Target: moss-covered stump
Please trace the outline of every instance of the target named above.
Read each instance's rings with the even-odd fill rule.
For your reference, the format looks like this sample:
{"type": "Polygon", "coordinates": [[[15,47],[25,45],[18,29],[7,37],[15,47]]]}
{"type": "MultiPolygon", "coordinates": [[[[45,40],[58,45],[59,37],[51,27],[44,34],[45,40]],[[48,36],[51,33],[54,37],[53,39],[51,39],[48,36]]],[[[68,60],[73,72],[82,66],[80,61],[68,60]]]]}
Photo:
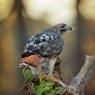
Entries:
{"type": "Polygon", "coordinates": [[[24,88],[24,95],[68,95],[68,93],[66,91],[66,87],[62,87],[61,85],[53,81],[46,78],[45,78],[41,80],[40,79],[38,75],[32,75],[30,68],[26,67],[23,69],[23,73],[25,80],[23,90],[24,88]],[[66,92],[66,94],[62,94],[65,93],[66,92]]]}

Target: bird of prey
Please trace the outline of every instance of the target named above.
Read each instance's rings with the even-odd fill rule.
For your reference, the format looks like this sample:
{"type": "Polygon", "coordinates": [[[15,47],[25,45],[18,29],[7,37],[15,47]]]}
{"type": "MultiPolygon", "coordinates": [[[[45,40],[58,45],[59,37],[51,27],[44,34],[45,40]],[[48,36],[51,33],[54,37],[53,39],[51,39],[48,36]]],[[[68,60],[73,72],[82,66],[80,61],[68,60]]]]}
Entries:
{"type": "Polygon", "coordinates": [[[61,53],[64,48],[64,46],[63,35],[66,31],[71,30],[73,29],[69,26],[63,23],[59,24],[58,24],[46,29],[42,32],[37,34],[34,36],[30,37],[30,38],[26,45],[25,44],[24,52],[22,54],[21,62],[20,66],[21,65],[29,66],[31,69],[33,74],[34,71],[34,74],[39,66],[40,68],[39,70],[38,68],[38,73],[42,74],[41,73],[48,75],[53,76],[52,71],[53,73],[54,64],[55,66],[56,59],[60,53],[61,53]]]}

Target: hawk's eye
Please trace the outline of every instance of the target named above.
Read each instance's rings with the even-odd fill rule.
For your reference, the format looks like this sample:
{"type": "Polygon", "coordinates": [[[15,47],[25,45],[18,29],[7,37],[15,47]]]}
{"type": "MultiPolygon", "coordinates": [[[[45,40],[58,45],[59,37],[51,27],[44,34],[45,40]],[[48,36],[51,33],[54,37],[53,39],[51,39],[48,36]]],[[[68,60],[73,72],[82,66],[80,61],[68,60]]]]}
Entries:
{"type": "Polygon", "coordinates": [[[60,32],[66,31],[65,27],[64,29],[63,27],[61,30],[60,28],[60,32]]]}
{"type": "Polygon", "coordinates": [[[66,24],[63,24],[61,27],[61,28],[65,28],[66,26],[66,24]]]}

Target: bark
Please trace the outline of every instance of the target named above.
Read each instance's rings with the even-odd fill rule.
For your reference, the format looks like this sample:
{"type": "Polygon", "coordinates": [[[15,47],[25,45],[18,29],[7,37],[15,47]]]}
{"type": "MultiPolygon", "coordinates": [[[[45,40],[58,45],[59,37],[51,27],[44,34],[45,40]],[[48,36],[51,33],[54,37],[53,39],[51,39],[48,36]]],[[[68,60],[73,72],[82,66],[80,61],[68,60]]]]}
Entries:
{"type": "Polygon", "coordinates": [[[85,95],[84,90],[85,87],[92,77],[95,70],[95,56],[88,56],[87,54],[85,61],[85,62],[80,71],[71,81],[69,87],[70,91],[69,89],[69,92],[73,92],[74,94],[75,95],[85,95]]]}

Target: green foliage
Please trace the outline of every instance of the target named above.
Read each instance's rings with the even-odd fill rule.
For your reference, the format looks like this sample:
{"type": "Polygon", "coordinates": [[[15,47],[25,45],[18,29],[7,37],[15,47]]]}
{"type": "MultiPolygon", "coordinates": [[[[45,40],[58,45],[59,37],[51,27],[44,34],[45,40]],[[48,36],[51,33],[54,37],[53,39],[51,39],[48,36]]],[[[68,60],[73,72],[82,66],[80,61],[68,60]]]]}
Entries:
{"type": "Polygon", "coordinates": [[[25,78],[25,80],[29,82],[31,86],[30,88],[32,92],[36,95],[62,95],[65,90],[65,88],[64,88],[60,85],[50,80],[46,79],[42,80],[37,82],[38,81],[34,82],[36,81],[33,82],[33,80],[38,80],[39,77],[34,77],[31,72],[31,69],[27,67],[26,66],[23,70],[23,74],[25,78]]]}
{"type": "Polygon", "coordinates": [[[41,81],[40,84],[35,86],[35,94],[38,95],[46,95],[52,91],[53,89],[53,87],[54,83],[47,81],[48,82],[44,81],[41,81]]]}
{"type": "Polygon", "coordinates": [[[32,76],[31,69],[27,67],[25,67],[22,72],[23,72],[24,77],[26,81],[31,82],[32,80],[32,76]]]}
{"type": "Polygon", "coordinates": [[[63,92],[63,88],[57,84],[54,83],[54,82],[46,80],[42,80],[44,81],[41,81],[39,85],[34,85],[34,91],[36,95],[61,95],[63,92]]]}

